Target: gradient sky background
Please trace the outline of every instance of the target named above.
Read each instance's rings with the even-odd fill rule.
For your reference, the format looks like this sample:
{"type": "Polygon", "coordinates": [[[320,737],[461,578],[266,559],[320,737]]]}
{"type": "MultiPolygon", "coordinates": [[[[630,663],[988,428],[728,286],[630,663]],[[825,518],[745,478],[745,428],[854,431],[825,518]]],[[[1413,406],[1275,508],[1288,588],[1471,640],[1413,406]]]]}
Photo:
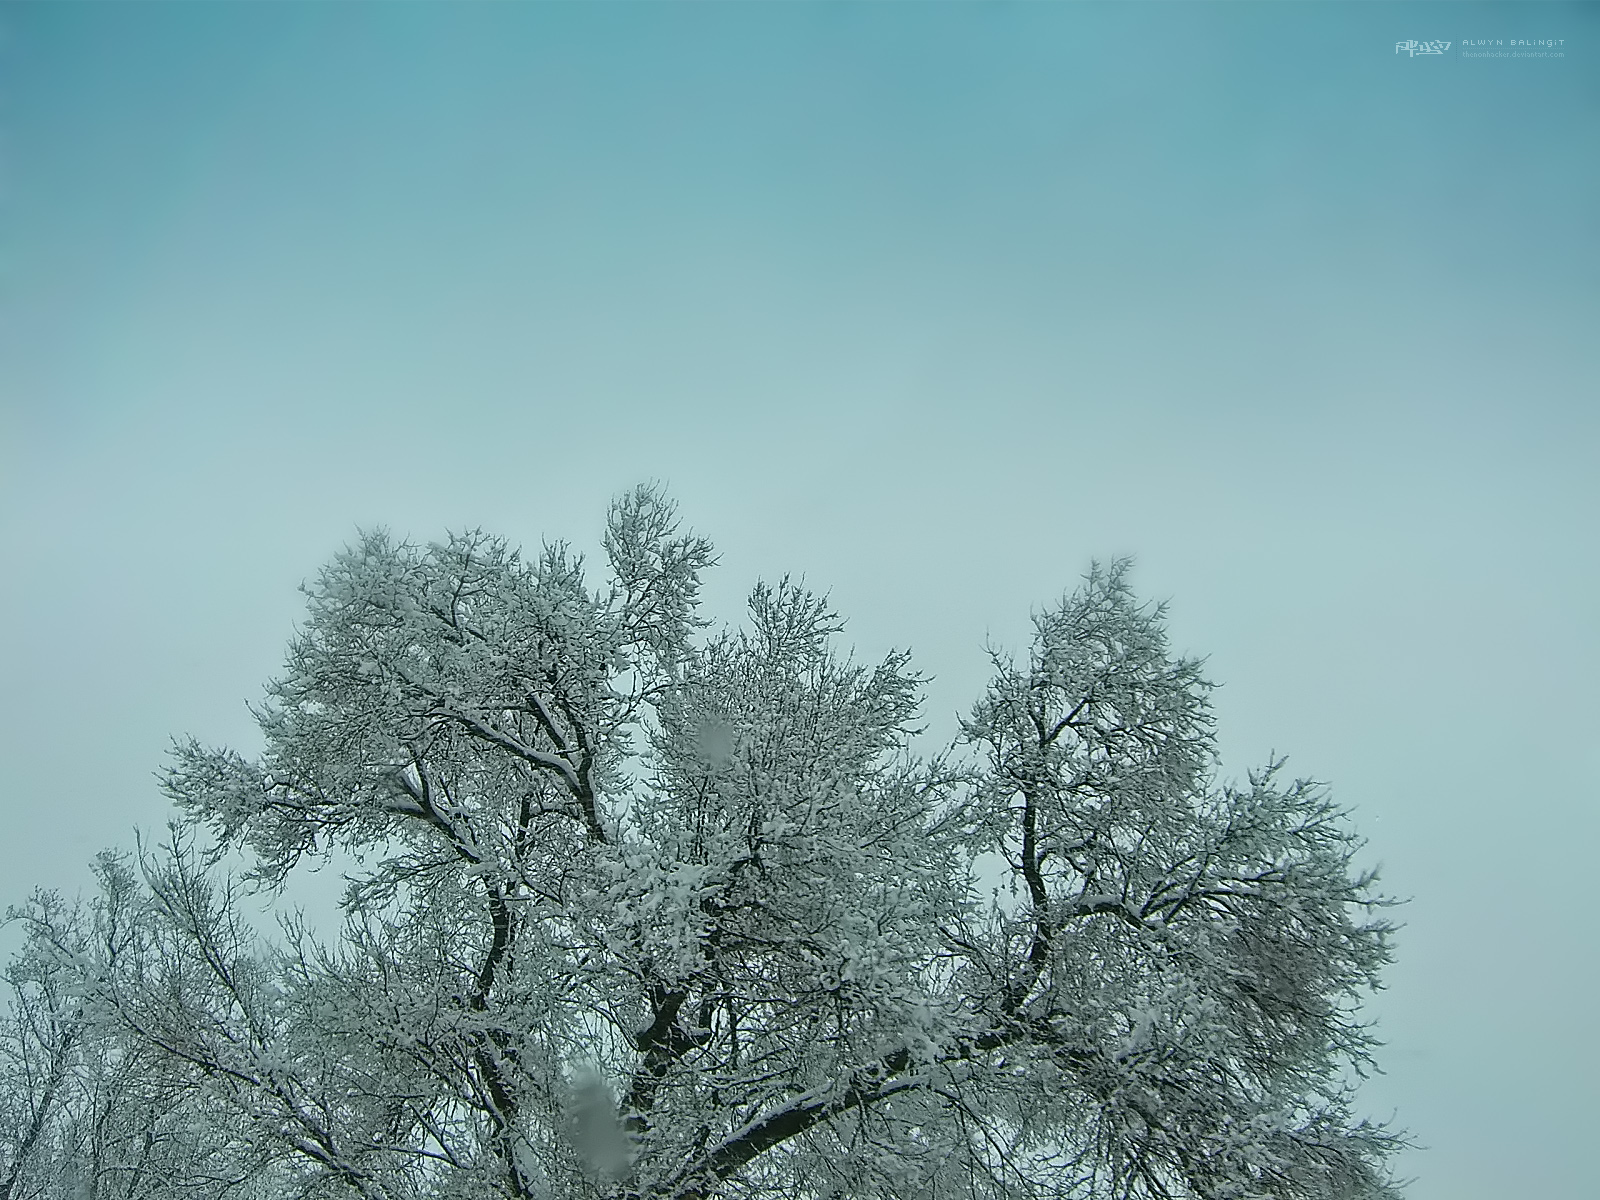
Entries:
{"type": "Polygon", "coordinates": [[[1600,509],[1600,7],[1583,5],[1240,5],[9,5],[0,14],[4,314],[0,329],[1,903],[42,885],[81,887],[90,855],[166,820],[152,777],[171,733],[254,746],[246,702],[275,669],[301,606],[296,587],[363,523],[423,538],[477,524],[533,545],[547,534],[595,545],[608,497],[642,479],[661,478],[723,555],[708,592],[713,612],[734,615],[751,581],[793,570],[832,595],[864,655],[908,643],[931,674],[929,724],[943,738],[984,683],[984,639],[1020,646],[1030,609],[1069,588],[1094,556],[1135,553],[1140,590],[1167,599],[1178,647],[1211,656],[1228,770],[1238,775],[1276,748],[1350,804],[1392,892],[1412,897],[1390,986],[1371,1006],[1389,1043],[1365,1104],[1427,1145],[1402,1160],[1415,1200],[1590,1196],[1600,1060],[1594,866],[1600,844],[1596,525],[1600,509]],[[1397,39],[1566,38],[1562,61],[1396,56],[1397,39]]]}

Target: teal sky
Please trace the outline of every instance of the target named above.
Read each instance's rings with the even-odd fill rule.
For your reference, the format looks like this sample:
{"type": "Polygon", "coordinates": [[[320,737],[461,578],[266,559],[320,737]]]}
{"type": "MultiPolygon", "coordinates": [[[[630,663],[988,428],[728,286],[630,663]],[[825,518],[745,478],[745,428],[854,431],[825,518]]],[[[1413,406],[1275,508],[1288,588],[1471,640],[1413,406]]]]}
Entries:
{"type": "Polygon", "coordinates": [[[708,599],[731,616],[752,580],[793,570],[833,596],[863,654],[907,643],[930,673],[929,732],[944,738],[984,683],[984,640],[1019,645],[1030,609],[1070,587],[1092,558],[1132,552],[1143,592],[1169,600],[1178,645],[1211,656],[1229,772],[1281,751],[1351,805],[1393,892],[1413,897],[1390,987],[1372,1007],[1390,1044],[1366,1104],[1415,1131],[1413,1200],[1578,1196],[1592,1189],[1600,938],[1589,909],[1600,818],[1600,567],[1600,6],[1539,4],[1003,4],[74,5],[0,9],[0,747],[6,780],[0,904],[41,885],[80,886],[89,855],[166,819],[152,776],[170,733],[252,745],[246,702],[276,668],[308,575],[361,524],[426,538],[463,526],[593,544],[611,494],[659,478],[723,554],[708,599]],[[1463,39],[1564,39],[1563,59],[1463,59],[1463,39]],[[1441,56],[1395,54],[1402,39],[1452,41],[1441,56]]]}

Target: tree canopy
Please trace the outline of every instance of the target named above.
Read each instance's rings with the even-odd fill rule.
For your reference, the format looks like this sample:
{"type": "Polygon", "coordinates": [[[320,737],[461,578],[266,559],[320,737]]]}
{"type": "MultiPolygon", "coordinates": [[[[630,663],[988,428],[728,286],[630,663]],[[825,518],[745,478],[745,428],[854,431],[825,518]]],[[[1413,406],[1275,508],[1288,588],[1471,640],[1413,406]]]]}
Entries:
{"type": "Polygon", "coordinates": [[[835,647],[842,625],[824,600],[788,580],[754,588],[745,625],[715,632],[696,613],[711,545],[680,530],[671,502],[646,486],[613,503],[599,584],[560,543],[529,557],[479,531],[420,546],[370,532],[332,560],[307,590],[307,617],[257,712],[265,748],[257,758],[181,740],[162,777],[181,815],[160,850],[98,859],[99,891],[76,904],[43,892],[13,912],[26,941],[6,973],[13,999],[0,1030],[0,1199],[179,1196],[676,1200],[878,1197],[1353,1200],[1395,1194],[1384,1164],[1398,1137],[1353,1115],[1353,1089],[1375,1046],[1356,1006],[1391,956],[1383,899],[1352,862],[1360,843],[1323,788],[1267,764],[1236,785],[1222,777],[1203,666],[1170,650],[1161,611],[1134,598],[1125,563],[1093,568],[1076,591],[1038,613],[1025,657],[993,653],[993,679],[942,755],[913,752],[921,684],[903,652],[863,665],[835,647]],[[267,938],[245,916],[247,889],[291,890],[295,866],[333,855],[350,865],[340,936],[321,939],[292,916],[267,938]]]}

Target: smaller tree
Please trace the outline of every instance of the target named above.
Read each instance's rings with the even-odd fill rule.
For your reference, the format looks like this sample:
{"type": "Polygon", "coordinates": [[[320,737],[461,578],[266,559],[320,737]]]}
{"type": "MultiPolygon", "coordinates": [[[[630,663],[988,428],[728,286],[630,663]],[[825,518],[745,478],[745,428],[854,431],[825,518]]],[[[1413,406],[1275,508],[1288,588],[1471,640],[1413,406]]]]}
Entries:
{"type": "MultiPolygon", "coordinates": [[[[75,978],[31,939],[5,969],[5,980],[11,991],[9,1008],[0,1020],[0,1200],[7,1200],[37,1194],[58,1126],[68,1105],[84,1027],[81,1003],[74,995],[75,978]]],[[[40,922],[55,927],[65,927],[60,898],[41,892],[30,905],[40,922]]]]}
{"type": "Polygon", "coordinates": [[[151,892],[125,859],[105,853],[94,864],[99,891],[88,903],[71,904],[44,890],[7,915],[24,928],[24,945],[6,971],[12,994],[7,1015],[0,1023],[0,1178],[0,1200],[167,1200],[204,1195],[248,1200],[273,1194],[263,1168],[270,1159],[250,1147],[256,1133],[232,1113],[209,1102],[191,1070],[129,1025],[119,1000],[161,991],[164,977],[157,940],[150,937],[151,892]]]}

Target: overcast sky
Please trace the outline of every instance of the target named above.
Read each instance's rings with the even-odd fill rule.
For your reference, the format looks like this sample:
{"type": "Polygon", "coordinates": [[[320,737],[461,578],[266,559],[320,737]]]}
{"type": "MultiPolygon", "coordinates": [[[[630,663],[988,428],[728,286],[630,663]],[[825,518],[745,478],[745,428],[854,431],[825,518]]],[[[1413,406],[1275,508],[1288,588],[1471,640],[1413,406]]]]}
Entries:
{"type": "Polygon", "coordinates": [[[296,587],[363,524],[425,539],[465,526],[594,546],[609,497],[643,479],[662,479],[722,555],[707,594],[715,612],[734,615],[750,582],[791,570],[832,595],[864,655],[907,643],[932,675],[927,720],[941,738],[983,686],[985,640],[1020,646],[1030,609],[1069,588],[1093,558],[1133,553],[1141,592],[1168,600],[1178,647],[1210,657],[1230,773],[1282,752],[1351,807],[1391,892],[1412,897],[1389,989],[1371,1007],[1389,1044],[1364,1102],[1428,1146],[1402,1160],[1415,1200],[1587,1195],[1600,1074],[1593,868],[1600,843],[1596,525],[1600,510],[1600,8],[1536,4],[818,5],[8,5],[0,15],[4,321],[0,323],[0,903],[84,882],[87,858],[167,819],[152,774],[172,733],[254,747],[249,713],[301,610],[296,587]],[[1563,38],[1565,58],[1464,58],[1461,41],[1563,38]],[[1402,40],[1449,40],[1443,55],[1395,53],[1402,40]]]}

